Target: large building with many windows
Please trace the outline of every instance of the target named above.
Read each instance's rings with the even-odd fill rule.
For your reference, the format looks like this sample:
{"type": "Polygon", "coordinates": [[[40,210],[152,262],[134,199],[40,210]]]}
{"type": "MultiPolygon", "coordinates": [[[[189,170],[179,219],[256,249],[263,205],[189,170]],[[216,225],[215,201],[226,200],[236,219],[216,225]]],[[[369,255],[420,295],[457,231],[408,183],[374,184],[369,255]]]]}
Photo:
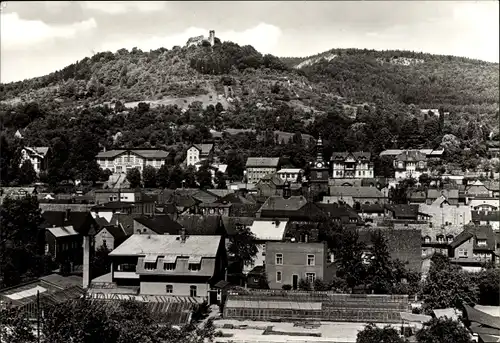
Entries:
{"type": "Polygon", "coordinates": [[[99,152],[96,158],[99,165],[102,169],[108,169],[117,174],[124,173],[133,168],[137,168],[142,172],[145,166],[150,165],[157,169],[159,169],[166,161],[168,155],[168,151],[153,149],[125,149],[121,150],[114,150],[99,152]]]}
{"type": "Polygon", "coordinates": [[[327,272],[328,260],[328,250],[325,243],[286,242],[266,241],[266,251],[265,261],[266,271],[270,289],[282,289],[283,285],[290,285],[294,290],[298,289],[300,280],[305,280],[313,284],[316,279],[321,279],[328,282],[331,278],[327,272]]]}
{"type": "Polygon", "coordinates": [[[333,152],[331,157],[332,173],[332,178],[374,178],[374,167],[370,160],[371,156],[370,152],[333,152]]]}

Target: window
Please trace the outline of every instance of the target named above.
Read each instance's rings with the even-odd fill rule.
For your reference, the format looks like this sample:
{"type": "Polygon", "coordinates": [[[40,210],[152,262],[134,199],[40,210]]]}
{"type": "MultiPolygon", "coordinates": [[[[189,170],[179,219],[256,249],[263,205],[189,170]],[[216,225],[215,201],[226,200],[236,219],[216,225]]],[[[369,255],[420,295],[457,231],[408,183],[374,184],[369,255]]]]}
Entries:
{"type": "Polygon", "coordinates": [[[280,254],[276,254],[276,263],[274,264],[279,265],[283,265],[283,254],[279,253],[280,254]]]}
{"type": "Polygon", "coordinates": [[[190,287],[190,296],[193,297],[197,297],[197,286],[193,286],[195,285],[191,286],[190,287]]]}
{"type": "Polygon", "coordinates": [[[189,263],[188,268],[191,271],[199,271],[201,268],[201,264],[199,263],[189,263]]]}
{"type": "Polygon", "coordinates": [[[144,269],[147,270],[155,270],[156,268],[156,263],[154,262],[145,262],[144,265],[144,269]]]}
{"type": "Polygon", "coordinates": [[[317,176],[316,174],[317,178],[322,178],[322,173],[321,172],[317,172],[317,176]]]}
{"type": "Polygon", "coordinates": [[[459,248],[458,251],[458,256],[461,257],[467,257],[468,255],[468,254],[467,250],[463,248],[459,248]]]}
{"type": "Polygon", "coordinates": [[[335,260],[334,253],[329,253],[328,258],[328,262],[331,263],[335,262],[335,260]]]}
{"type": "Polygon", "coordinates": [[[281,283],[282,281],[282,273],[281,271],[277,271],[276,274],[276,281],[277,283],[281,283]]]}
{"type": "Polygon", "coordinates": [[[478,239],[477,241],[477,245],[480,246],[486,246],[487,244],[486,240],[484,239],[478,239]]]}
{"type": "Polygon", "coordinates": [[[48,254],[49,252],[49,244],[45,244],[45,254],[48,254]]]}
{"type": "Polygon", "coordinates": [[[437,237],[437,242],[440,243],[444,243],[445,241],[444,236],[440,235],[438,236],[437,237]]]}
{"type": "Polygon", "coordinates": [[[307,257],[307,265],[310,266],[314,266],[315,264],[315,255],[311,254],[308,254],[307,257]]]}
{"type": "Polygon", "coordinates": [[[175,270],[175,263],[164,263],[164,270],[170,271],[175,270]]]}
{"type": "Polygon", "coordinates": [[[431,241],[430,237],[429,236],[425,236],[427,237],[424,237],[424,243],[430,243],[431,241]]]}
{"type": "Polygon", "coordinates": [[[452,243],[453,241],[453,236],[452,235],[448,235],[447,237],[447,241],[448,243],[452,243]]]}
{"type": "Polygon", "coordinates": [[[306,273],[306,280],[310,283],[314,283],[315,279],[315,273],[306,273]]]}
{"type": "Polygon", "coordinates": [[[173,285],[166,285],[166,293],[168,294],[172,294],[173,292],[173,285]]]}
{"type": "Polygon", "coordinates": [[[103,239],[103,246],[106,246],[107,244],[106,239],[103,239]]]}

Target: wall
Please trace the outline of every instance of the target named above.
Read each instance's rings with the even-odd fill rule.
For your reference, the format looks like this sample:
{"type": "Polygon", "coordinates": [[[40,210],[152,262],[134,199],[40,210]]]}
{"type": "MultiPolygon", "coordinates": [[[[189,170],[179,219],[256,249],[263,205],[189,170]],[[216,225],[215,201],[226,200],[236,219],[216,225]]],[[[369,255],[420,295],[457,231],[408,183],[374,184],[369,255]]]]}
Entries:
{"type": "Polygon", "coordinates": [[[256,183],[263,177],[269,174],[275,173],[278,169],[274,167],[247,167],[246,171],[248,180],[248,183],[256,183]]]}
{"type": "Polygon", "coordinates": [[[197,297],[208,297],[209,284],[203,283],[184,283],[162,282],[150,282],[140,281],[140,295],[159,295],[182,296],[190,296],[190,286],[197,286],[197,297]],[[166,293],[166,285],[173,285],[173,293],[166,293]]]}
{"type": "Polygon", "coordinates": [[[114,250],[115,246],[114,238],[108,230],[104,228],[99,233],[95,235],[95,248],[97,249],[102,246],[104,245],[110,250],[114,250]]]}
{"type": "Polygon", "coordinates": [[[446,225],[446,222],[451,223],[451,225],[464,225],[469,223],[472,219],[471,211],[471,207],[467,205],[458,205],[460,206],[444,204],[442,205],[444,206],[436,205],[419,204],[419,211],[426,214],[431,215],[430,221],[434,227],[441,227],[442,225],[446,225]]]}
{"type": "Polygon", "coordinates": [[[187,165],[193,165],[200,161],[200,154],[199,150],[195,147],[192,147],[187,150],[187,154],[186,161],[187,165]]]}
{"type": "Polygon", "coordinates": [[[150,165],[158,169],[165,163],[165,159],[161,159],[157,158],[153,159],[145,159],[131,152],[129,156],[125,153],[115,157],[116,158],[98,158],[97,161],[102,169],[110,169],[114,173],[126,173],[128,169],[137,168],[142,172],[144,165],[150,165]]]}
{"type": "Polygon", "coordinates": [[[98,204],[107,203],[113,201],[130,202],[132,203],[141,200],[140,192],[130,191],[125,191],[121,190],[120,193],[117,189],[104,192],[100,191],[95,193],[95,202],[98,204]]]}
{"type": "Polygon", "coordinates": [[[315,273],[316,279],[323,279],[325,274],[327,256],[325,243],[316,243],[266,242],[266,257],[265,261],[266,269],[270,289],[282,289],[282,286],[286,284],[292,285],[292,275],[298,275],[299,280],[305,278],[307,273],[315,273]],[[315,266],[307,266],[307,255],[315,254],[315,266]],[[283,265],[276,265],[276,256],[277,252],[283,254],[283,265]],[[282,281],[277,283],[276,276],[277,271],[282,271],[282,281]]]}

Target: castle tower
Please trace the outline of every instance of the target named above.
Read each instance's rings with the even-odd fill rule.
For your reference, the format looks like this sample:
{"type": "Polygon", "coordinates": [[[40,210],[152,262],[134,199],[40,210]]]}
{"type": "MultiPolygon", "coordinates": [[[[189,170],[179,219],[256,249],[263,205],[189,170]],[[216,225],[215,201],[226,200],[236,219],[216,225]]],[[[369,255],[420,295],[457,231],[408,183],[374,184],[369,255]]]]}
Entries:
{"type": "Polygon", "coordinates": [[[328,163],[324,161],[323,154],[323,146],[321,136],[319,136],[316,146],[316,161],[312,162],[310,170],[310,193],[316,201],[321,199],[317,199],[325,195],[329,194],[328,182],[329,174],[329,168],[328,163]]]}
{"type": "Polygon", "coordinates": [[[212,47],[213,45],[214,47],[215,39],[215,32],[214,30],[210,30],[209,33],[209,41],[212,47]]]}

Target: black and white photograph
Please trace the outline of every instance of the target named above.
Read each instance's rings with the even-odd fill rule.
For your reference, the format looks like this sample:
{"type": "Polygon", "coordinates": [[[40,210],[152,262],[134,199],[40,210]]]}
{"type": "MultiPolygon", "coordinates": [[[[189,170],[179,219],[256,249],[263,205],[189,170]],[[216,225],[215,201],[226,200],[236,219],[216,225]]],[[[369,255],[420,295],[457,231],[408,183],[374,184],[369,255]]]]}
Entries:
{"type": "Polygon", "coordinates": [[[500,343],[500,2],[496,0],[374,1],[0,1],[0,343],[500,343]]]}

